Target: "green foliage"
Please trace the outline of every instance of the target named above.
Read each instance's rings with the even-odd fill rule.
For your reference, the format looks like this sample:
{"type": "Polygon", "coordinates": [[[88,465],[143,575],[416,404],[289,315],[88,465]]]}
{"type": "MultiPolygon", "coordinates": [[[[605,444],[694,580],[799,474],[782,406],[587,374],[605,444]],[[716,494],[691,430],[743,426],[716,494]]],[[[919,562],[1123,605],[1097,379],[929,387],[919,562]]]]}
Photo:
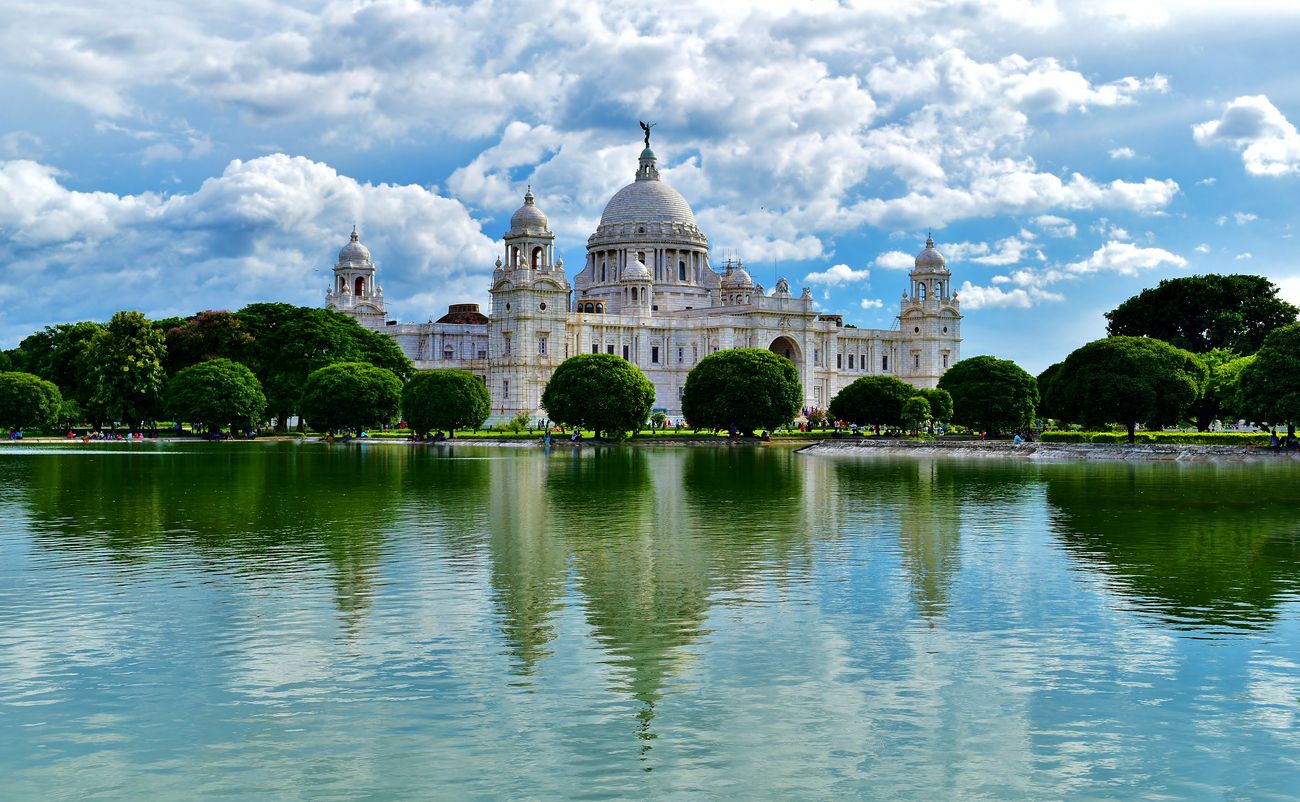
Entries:
{"type": "Polygon", "coordinates": [[[0,377],[0,427],[5,430],[52,427],[57,423],[62,401],[61,394],[55,384],[30,373],[20,372],[1,372],[0,377]]]}
{"type": "Polygon", "coordinates": [[[542,395],[542,405],[551,419],[568,427],[589,429],[609,437],[620,438],[627,433],[639,430],[646,420],[654,401],[654,386],[637,367],[615,355],[607,354],[582,354],[567,359],[554,371],[542,395]]]}
{"type": "Polygon", "coordinates": [[[166,394],[166,411],[176,421],[200,423],[210,432],[217,431],[227,424],[238,427],[253,427],[264,419],[266,408],[266,398],[256,377],[246,366],[224,358],[218,358],[201,362],[182,369],[169,381],[166,394]]]}
{"type": "Polygon", "coordinates": [[[92,371],[88,356],[91,344],[104,329],[100,324],[93,322],[80,322],[46,327],[22,340],[16,352],[14,367],[39,376],[56,384],[65,398],[75,400],[84,407],[89,407],[93,390],[92,371]]]}
{"type": "Polygon", "coordinates": [[[1200,397],[1191,407],[1190,414],[1199,431],[1207,431],[1214,420],[1227,416],[1234,420],[1242,414],[1239,390],[1240,375],[1244,367],[1255,360],[1255,356],[1240,357],[1227,349],[1214,349],[1198,356],[1208,369],[1208,377],[1200,397]]]}
{"type": "Polygon", "coordinates": [[[952,420],[953,408],[952,396],[946,390],[939,388],[922,388],[914,391],[914,395],[925,399],[928,403],[930,412],[928,417],[939,422],[948,422],[952,420]]]}
{"type": "Polygon", "coordinates": [[[1143,336],[1165,341],[1176,347],[1201,354],[1217,348],[1225,348],[1239,354],[1253,354],[1260,348],[1269,332],[1281,326],[1295,323],[1299,309],[1277,297],[1278,288],[1265,277],[1248,275],[1205,275],[1164,280],[1155,288],[1145,290],[1106,314],[1108,334],[1112,336],[1143,336]]]}
{"type": "Polygon", "coordinates": [[[1039,375],[1036,380],[1039,391],[1040,400],[1037,409],[1038,416],[1046,418],[1061,418],[1059,410],[1062,405],[1058,402],[1054,382],[1059,373],[1063,363],[1059,362],[1050,366],[1039,375]]]}
{"type": "Polygon", "coordinates": [[[695,427],[731,429],[750,434],[758,428],[771,429],[790,421],[799,413],[803,398],[797,370],[790,360],[766,349],[738,348],[716,352],[705,357],[688,374],[682,396],[683,415],[695,427]]]}
{"type": "Polygon", "coordinates": [[[253,339],[238,316],[228,311],[205,311],[165,331],[165,340],[167,352],[164,365],[169,375],[174,375],[183,368],[211,359],[223,358],[240,362],[246,362],[253,339]]]}
{"type": "Polygon", "coordinates": [[[453,436],[456,429],[479,429],[490,414],[490,397],[484,382],[475,374],[462,370],[417,371],[402,391],[402,408],[404,417],[415,433],[425,435],[433,431],[447,430],[453,436]]]}
{"type": "Polygon", "coordinates": [[[362,327],[353,319],[330,312],[337,317],[343,317],[350,325],[344,324],[346,329],[355,337],[360,361],[364,361],[392,372],[403,381],[408,380],[415,372],[414,365],[391,336],[362,327]]]}
{"type": "Polygon", "coordinates": [[[132,425],[156,416],[165,377],[162,361],[165,351],[163,335],[140,312],[124,311],[115,314],[105,329],[97,333],[91,342],[86,355],[90,368],[93,389],[90,400],[93,414],[132,425]]]}
{"type": "Polygon", "coordinates": [[[920,395],[914,395],[904,403],[901,413],[901,420],[906,429],[920,429],[931,416],[931,411],[929,401],[920,395]]]}
{"type": "Polygon", "coordinates": [[[300,402],[302,415],[315,431],[330,432],[341,429],[349,429],[359,432],[366,427],[393,422],[398,415],[401,401],[402,383],[392,371],[362,362],[340,362],[317,369],[307,377],[300,402]]]}
{"type": "Polygon", "coordinates": [[[1280,328],[1270,333],[1257,353],[1257,359],[1240,371],[1240,401],[1243,413],[1251,420],[1276,424],[1294,424],[1300,421],[1300,323],[1280,328]]]}
{"type": "Polygon", "coordinates": [[[664,428],[668,421],[668,416],[663,411],[653,412],[650,417],[650,421],[655,428],[664,428]]]}
{"type": "Polygon", "coordinates": [[[1132,443],[1137,422],[1145,422],[1150,429],[1177,423],[1200,396],[1208,375],[1206,367],[1195,355],[1161,341],[1147,338],[1115,336],[1086,344],[1069,355],[1052,383],[1053,403],[1060,405],[1058,417],[1093,428],[1112,421],[1125,425],[1132,443]]]}
{"type": "Polygon", "coordinates": [[[529,428],[532,420],[526,413],[521,412],[508,421],[506,425],[511,432],[515,434],[522,432],[525,428],[529,428]]]}
{"type": "MultiPolygon", "coordinates": [[[[1264,446],[1269,444],[1269,432],[1168,432],[1135,432],[1135,442],[1141,444],[1216,445],[1237,445],[1264,446]]],[[[1119,443],[1128,441],[1127,432],[1084,432],[1044,431],[1039,437],[1040,442],[1053,443],[1119,443]]]]}
{"type": "Polygon", "coordinates": [[[917,394],[916,388],[896,378],[888,376],[868,376],[857,379],[838,393],[830,402],[829,413],[835,419],[863,425],[897,426],[902,424],[903,407],[908,400],[917,394]]]}
{"type": "Polygon", "coordinates": [[[1037,380],[1013,362],[989,356],[979,356],[959,361],[940,378],[939,387],[951,393],[953,408],[952,422],[975,430],[995,433],[1031,426],[1039,400],[1039,390],[1037,380]]]}

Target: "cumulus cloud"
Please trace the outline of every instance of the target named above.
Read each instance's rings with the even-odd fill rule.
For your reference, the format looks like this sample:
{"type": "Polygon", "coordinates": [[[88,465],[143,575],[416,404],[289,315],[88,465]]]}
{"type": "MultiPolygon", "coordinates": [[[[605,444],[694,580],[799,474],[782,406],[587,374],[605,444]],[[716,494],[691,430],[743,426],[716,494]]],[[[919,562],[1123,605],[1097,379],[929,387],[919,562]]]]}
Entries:
{"type": "Polygon", "coordinates": [[[855,270],[845,264],[836,264],[824,271],[808,273],[805,277],[805,282],[815,285],[820,284],[831,286],[842,286],[854,282],[866,281],[870,276],[870,270],[865,268],[859,270],[855,270]]]}
{"type": "Polygon", "coordinates": [[[1223,144],[1238,150],[1248,173],[1255,175],[1282,175],[1300,172],[1300,136],[1295,127],[1265,95],[1238,96],[1227,105],[1219,118],[1194,125],[1193,135],[1196,142],[1204,146],[1223,144]]]}
{"type": "Polygon", "coordinates": [[[1257,214],[1251,213],[1235,212],[1233,216],[1238,225],[1243,225],[1258,219],[1257,214]]]}
{"type": "MultiPolygon", "coordinates": [[[[417,185],[362,184],[319,162],[278,154],[229,164],[220,176],[207,179],[195,192],[164,197],[150,193],[123,196],[69,189],[58,169],[31,161],[0,162],[0,242],[27,266],[31,280],[28,309],[57,309],[63,319],[105,319],[119,308],[132,307],[157,315],[192,313],[206,307],[235,308],[254,301],[272,299],[319,305],[336,252],[355,222],[376,259],[389,304],[409,319],[433,315],[468,291],[479,301],[488,282],[495,247],[460,203],[417,185]]],[[[21,334],[53,321],[12,309],[4,334],[21,334]]]]}
{"type": "Polygon", "coordinates": [[[958,292],[963,308],[971,311],[988,308],[1029,308],[1043,302],[1064,302],[1064,295],[1034,287],[1022,287],[1006,290],[999,286],[984,286],[974,285],[969,281],[965,281],[958,292]]]}
{"type": "Polygon", "coordinates": [[[1108,152],[1111,159],[1118,160],[1130,160],[1136,158],[1136,151],[1129,147],[1120,147],[1112,149],[1108,152]]]}
{"type": "Polygon", "coordinates": [[[1197,245],[1194,249],[1197,253],[1205,254],[1210,252],[1211,248],[1207,243],[1202,243],[1197,245]]]}
{"type": "Polygon", "coordinates": [[[1253,254],[1249,252],[1244,252],[1238,254],[1234,257],[1236,261],[1244,261],[1253,259],[1253,254]]]}
{"type": "Polygon", "coordinates": [[[860,308],[867,310],[883,308],[884,304],[883,300],[879,299],[862,299],[860,302],[860,308]]]}
{"type": "Polygon", "coordinates": [[[1123,275],[1136,275],[1143,271],[1166,265],[1182,267],[1188,263],[1185,258],[1164,249],[1153,247],[1140,247],[1131,243],[1112,240],[1104,244],[1086,259],[1066,265],[1064,269],[1070,273],[1081,275],[1102,272],[1113,272],[1123,275]]]}
{"type": "Polygon", "coordinates": [[[1072,238],[1077,236],[1077,226],[1069,219],[1055,215],[1045,214],[1034,217],[1032,221],[1039,229],[1049,236],[1056,238],[1072,238]]]}
{"type": "Polygon", "coordinates": [[[882,253],[876,257],[872,264],[877,267],[884,269],[897,270],[909,270],[914,266],[915,260],[914,256],[899,250],[892,250],[882,253]]]}

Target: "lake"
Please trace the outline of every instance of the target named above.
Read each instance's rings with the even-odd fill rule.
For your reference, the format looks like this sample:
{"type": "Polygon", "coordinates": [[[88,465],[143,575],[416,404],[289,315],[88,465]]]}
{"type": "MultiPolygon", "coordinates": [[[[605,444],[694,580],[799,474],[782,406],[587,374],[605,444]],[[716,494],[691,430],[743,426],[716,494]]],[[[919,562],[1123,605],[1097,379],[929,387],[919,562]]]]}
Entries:
{"type": "Polygon", "coordinates": [[[802,455],[787,447],[639,447],[534,449],[255,442],[0,447],[0,794],[5,800],[160,799],[460,799],[1297,800],[1300,790],[1300,476],[1293,464],[1042,464],[873,455],[802,455]]]}

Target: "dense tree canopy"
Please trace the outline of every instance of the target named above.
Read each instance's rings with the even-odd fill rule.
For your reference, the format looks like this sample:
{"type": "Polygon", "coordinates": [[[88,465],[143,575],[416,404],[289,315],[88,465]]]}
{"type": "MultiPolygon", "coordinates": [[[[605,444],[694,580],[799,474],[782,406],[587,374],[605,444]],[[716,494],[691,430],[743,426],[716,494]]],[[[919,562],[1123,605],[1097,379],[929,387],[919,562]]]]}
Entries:
{"type": "Polygon", "coordinates": [[[0,372],[0,428],[6,430],[51,427],[59,421],[62,399],[56,384],[29,373],[21,372],[0,372]]]}
{"type": "Polygon", "coordinates": [[[93,386],[90,402],[92,414],[105,419],[133,424],[154,419],[159,409],[159,397],[165,378],[162,362],[165,351],[163,334],[151,325],[142,313],[124,311],[115,314],[105,329],[97,334],[91,343],[86,356],[89,365],[93,386]]]}
{"type": "Polygon", "coordinates": [[[1060,406],[1058,402],[1054,383],[1064,363],[1053,363],[1036,378],[1040,398],[1037,410],[1038,415],[1047,418],[1060,419],[1062,416],[1059,410],[1060,406]]]}
{"type": "Polygon", "coordinates": [[[453,437],[457,428],[478,429],[490,415],[491,400],[486,385],[480,377],[465,370],[452,370],[417,371],[402,391],[402,410],[404,418],[415,433],[425,435],[432,431],[447,430],[453,437]]]}
{"type": "Polygon", "coordinates": [[[316,431],[327,432],[343,429],[350,429],[358,432],[367,427],[394,422],[399,413],[402,387],[401,381],[392,371],[362,362],[340,362],[317,369],[308,376],[302,392],[301,411],[308,424],[316,431]]]}
{"type": "Polygon", "coordinates": [[[179,370],[206,360],[223,358],[239,362],[246,361],[253,339],[238,316],[228,311],[205,311],[167,330],[165,334],[167,353],[164,365],[170,375],[175,375],[179,370]]]}
{"type": "Polygon", "coordinates": [[[1203,390],[1208,371],[1196,355],[1159,340],[1141,337],[1116,336],[1088,343],[1069,355],[1052,381],[1051,391],[1062,418],[1088,426],[1117,422],[1126,426],[1132,443],[1137,422],[1143,422],[1153,428],[1175,423],[1186,414],[1203,390]]]}
{"type": "Polygon", "coordinates": [[[1004,432],[1032,425],[1039,400],[1037,380],[1013,362],[989,356],[978,356],[960,361],[946,371],[939,381],[939,387],[949,392],[953,400],[953,422],[979,431],[1004,432]]]}
{"type": "Polygon", "coordinates": [[[363,329],[353,318],[328,310],[274,303],[260,303],[241,308],[238,318],[253,338],[246,361],[260,380],[267,397],[269,410],[283,429],[288,417],[298,412],[302,389],[307,376],[319,368],[338,362],[367,362],[389,370],[403,380],[411,374],[413,366],[390,337],[363,329]]]}
{"type": "Polygon", "coordinates": [[[654,386],[637,367],[615,355],[607,354],[582,354],[567,359],[554,371],[543,392],[542,406],[552,420],[567,426],[594,430],[598,436],[618,437],[640,429],[646,422],[654,401],[654,386]]]}
{"type": "Polygon", "coordinates": [[[921,388],[913,391],[914,395],[925,399],[929,406],[928,418],[941,422],[951,421],[953,412],[953,403],[951,395],[945,390],[940,388],[921,388]]]}
{"type": "Polygon", "coordinates": [[[696,428],[731,429],[751,434],[758,428],[772,429],[793,420],[801,408],[803,395],[796,368],[790,360],[766,349],[740,348],[720,351],[707,356],[691,369],[685,384],[682,399],[683,416],[696,428]]]}
{"type": "Polygon", "coordinates": [[[906,429],[920,429],[931,416],[930,404],[926,398],[918,394],[911,397],[904,403],[901,414],[901,420],[906,429]]]}
{"type": "Polygon", "coordinates": [[[918,392],[912,385],[890,376],[868,376],[857,379],[838,393],[830,402],[829,411],[834,419],[862,425],[889,426],[902,426],[903,405],[918,392]]]}
{"type": "Polygon", "coordinates": [[[15,368],[37,375],[57,385],[65,400],[75,401],[83,407],[89,407],[94,385],[88,354],[92,343],[103,328],[99,323],[87,322],[49,326],[23,339],[15,353],[15,368]]]}
{"type": "Polygon", "coordinates": [[[1278,288],[1265,277],[1249,275],[1205,275],[1162,280],[1157,287],[1145,290],[1106,314],[1110,336],[1143,336],[1165,341],[1176,347],[1203,354],[1215,348],[1226,348],[1238,354],[1253,354],[1259,349],[1268,333],[1277,327],[1295,323],[1299,309],[1277,297],[1278,288]]]}
{"type": "Polygon", "coordinates": [[[1242,357],[1226,349],[1217,348],[1198,356],[1209,372],[1201,394],[1188,411],[1199,432],[1208,431],[1214,421],[1225,415],[1236,417],[1239,413],[1237,383],[1244,365],[1253,360],[1253,356],[1242,357]]]}
{"type": "Polygon", "coordinates": [[[1258,422],[1293,425],[1300,422],[1300,324],[1293,324],[1275,330],[1266,338],[1253,363],[1244,366],[1240,374],[1240,402],[1247,417],[1258,422]]]}
{"type": "Polygon", "coordinates": [[[214,432],[227,425],[252,428],[263,420],[266,409],[266,400],[259,381],[246,366],[228,359],[218,358],[201,362],[182,369],[168,382],[165,398],[165,409],[174,420],[201,423],[208,432],[214,432]]]}

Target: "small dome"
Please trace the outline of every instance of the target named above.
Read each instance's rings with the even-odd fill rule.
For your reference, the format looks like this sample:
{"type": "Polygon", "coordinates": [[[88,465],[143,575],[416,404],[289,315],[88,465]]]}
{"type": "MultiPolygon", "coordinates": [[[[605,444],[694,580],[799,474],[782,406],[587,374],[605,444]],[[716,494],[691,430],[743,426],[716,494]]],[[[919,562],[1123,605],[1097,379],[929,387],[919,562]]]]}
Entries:
{"type": "Polygon", "coordinates": [[[721,280],[721,287],[725,289],[749,289],[753,287],[752,277],[743,267],[743,263],[740,263],[734,271],[728,272],[721,280]]]}
{"type": "Polygon", "coordinates": [[[534,197],[529,188],[524,198],[524,204],[512,215],[510,228],[512,233],[528,230],[546,231],[548,227],[548,221],[546,216],[534,203],[534,197]]]}
{"type": "Polygon", "coordinates": [[[354,225],[349,243],[343,247],[339,253],[338,263],[342,264],[351,262],[356,263],[369,263],[371,260],[371,255],[368,249],[359,242],[358,234],[354,225]]]}
{"type": "Polygon", "coordinates": [[[946,260],[939,251],[935,248],[933,239],[927,235],[925,247],[916,257],[914,262],[915,270],[929,272],[946,271],[946,260]]]}
{"type": "Polygon", "coordinates": [[[651,281],[652,277],[651,273],[647,266],[638,260],[632,260],[624,270],[621,277],[621,282],[630,282],[651,281]]]}

